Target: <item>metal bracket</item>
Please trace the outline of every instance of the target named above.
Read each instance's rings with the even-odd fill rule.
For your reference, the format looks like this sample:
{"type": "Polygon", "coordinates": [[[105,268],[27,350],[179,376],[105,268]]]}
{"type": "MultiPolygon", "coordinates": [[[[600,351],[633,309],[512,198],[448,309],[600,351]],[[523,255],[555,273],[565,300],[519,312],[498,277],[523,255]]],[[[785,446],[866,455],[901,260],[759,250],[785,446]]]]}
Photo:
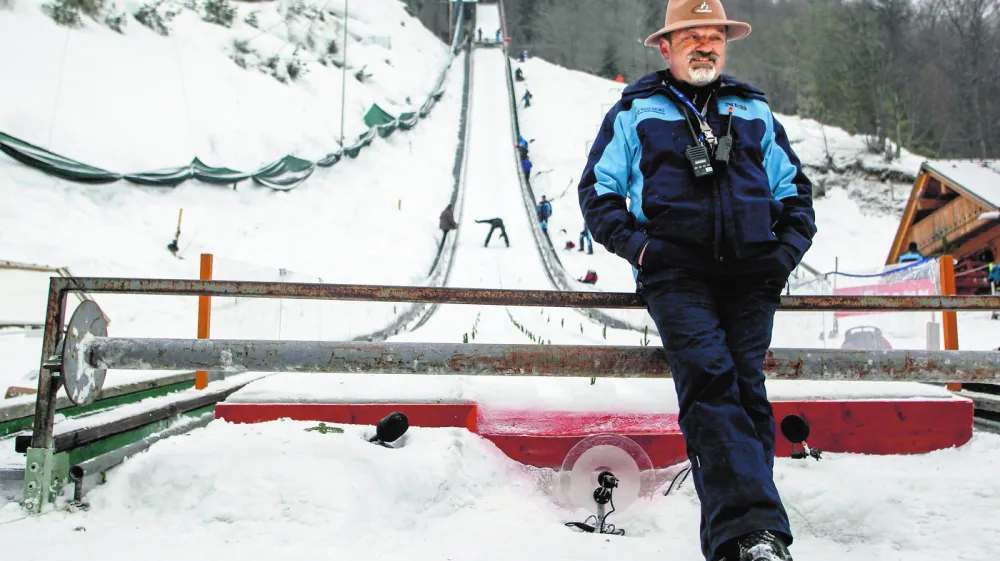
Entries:
{"type": "Polygon", "coordinates": [[[37,514],[42,511],[43,503],[43,498],[48,499],[50,487],[52,483],[52,473],[54,452],[52,448],[41,449],[35,448],[28,448],[27,455],[23,493],[23,506],[31,514],[37,514]]]}
{"type": "Polygon", "coordinates": [[[51,474],[51,481],[49,486],[48,503],[54,503],[62,491],[65,485],[70,483],[69,476],[70,465],[68,452],[61,452],[53,455],[51,474]]]}
{"type": "Polygon", "coordinates": [[[69,480],[69,453],[54,453],[52,448],[45,449],[29,448],[27,452],[26,468],[24,473],[23,506],[32,514],[37,514],[42,512],[44,505],[54,503],[69,480]]]}
{"type": "Polygon", "coordinates": [[[68,325],[62,351],[62,375],[68,397],[74,404],[82,406],[91,404],[102,389],[106,374],[106,369],[96,369],[89,366],[85,354],[84,344],[90,337],[107,337],[107,322],[101,308],[94,302],[89,300],[81,303],[74,312],[68,325]]]}

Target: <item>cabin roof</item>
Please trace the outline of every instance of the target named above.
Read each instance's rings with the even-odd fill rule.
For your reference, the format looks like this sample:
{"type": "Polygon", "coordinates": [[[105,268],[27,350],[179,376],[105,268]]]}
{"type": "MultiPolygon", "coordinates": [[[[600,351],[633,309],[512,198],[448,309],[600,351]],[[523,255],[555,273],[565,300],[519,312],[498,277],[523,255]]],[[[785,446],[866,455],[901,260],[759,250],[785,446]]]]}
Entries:
{"type": "Polygon", "coordinates": [[[922,164],[922,168],[929,170],[943,177],[956,188],[996,209],[1000,209],[1000,160],[927,160],[922,164]]]}

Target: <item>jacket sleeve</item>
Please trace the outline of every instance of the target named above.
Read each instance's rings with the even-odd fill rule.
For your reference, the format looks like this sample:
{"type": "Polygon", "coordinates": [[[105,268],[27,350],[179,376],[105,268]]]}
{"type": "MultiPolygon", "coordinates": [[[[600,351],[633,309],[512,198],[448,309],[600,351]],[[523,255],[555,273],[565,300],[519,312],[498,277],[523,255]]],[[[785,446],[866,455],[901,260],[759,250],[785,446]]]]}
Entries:
{"type": "Polygon", "coordinates": [[[792,254],[795,264],[799,263],[808,249],[817,230],[815,223],[811,182],[804,173],[799,159],[791,147],[785,129],[771,113],[771,128],[766,132],[764,150],[764,163],[773,196],[784,205],[775,231],[782,243],[792,254]]]}
{"type": "Polygon", "coordinates": [[[626,199],[628,193],[634,148],[629,145],[630,114],[622,109],[622,105],[619,101],[606,115],[592,148],[578,187],[579,201],[585,221],[591,232],[593,239],[638,269],[638,256],[648,240],[646,234],[638,230],[634,216],[629,212],[626,199]]]}

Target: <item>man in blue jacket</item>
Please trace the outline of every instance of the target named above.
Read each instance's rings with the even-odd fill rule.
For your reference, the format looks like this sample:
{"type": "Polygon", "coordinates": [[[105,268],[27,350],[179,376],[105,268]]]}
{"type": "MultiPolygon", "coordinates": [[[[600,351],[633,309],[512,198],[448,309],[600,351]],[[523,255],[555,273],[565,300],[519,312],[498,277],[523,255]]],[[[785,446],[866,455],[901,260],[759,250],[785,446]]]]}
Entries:
{"type": "Polygon", "coordinates": [[[716,561],[789,560],[792,537],[788,518],[773,480],[775,424],[762,370],[782,289],[816,234],[811,185],[761,90],[722,74],[727,43],[749,35],[750,25],[728,19],[719,0],[670,0],[664,27],[646,39],[646,45],[659,48],[670,69],[647,75],[628,87],[606,116],[592,148],[578,188],[581,209],[595,240],[632,265],[638,291],[659,331],[679,399],[679,420],[701,505],[701,543],[705,559],[716,561]]]}

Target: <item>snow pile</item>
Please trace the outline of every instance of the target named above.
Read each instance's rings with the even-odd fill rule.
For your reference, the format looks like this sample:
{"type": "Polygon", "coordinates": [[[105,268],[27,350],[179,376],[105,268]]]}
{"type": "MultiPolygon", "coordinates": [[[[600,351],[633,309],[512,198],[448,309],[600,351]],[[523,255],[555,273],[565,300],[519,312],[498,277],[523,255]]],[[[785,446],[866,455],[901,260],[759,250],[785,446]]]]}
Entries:
{"type": "MultiPolygon", "coordinates": [[[[562,509],[553,470],[520,467],[503,456],[492,444],[461,429],[410,429],[397,450],[366,443],[374,427],[338,426],[344,433],[316,431],[317,423],[283,421],[252,425],[233,425],[217,421],[188,435],[165,440],[111,472],[106,484],[90,492],[90,512],[53,513],[0,526],[0,541],[11,551],[32,551],[42,558],[73,552],[78,559],[124,559],[140,548],[149,559],[171,559],[192,554],[257,559],[309,559],[332,554],[381,559],[403,555],[412,559],[476,558],[489,560],[533,556],[595,560],[611,558],[654,558],[666,552],[677,558],[698,558],[698,500],[690,479],[669,495],[656,494],[607,519],[628,532],[624,538],[581,534],[565,527],[566,522],[585,519],[587,512],[562,509]],[[59,539],[37,540],[43,534],[59,539]]],[[[792,551],[796,558],[877,560],[990,559],[1000,553],[1000,534],[988,515],[1000,506],[1000,495],[980,479],[1000,458],[1000,436],[978,435],[964,448],[917,456],[881,457],[829,454],[820,461],[777,459],[776,482],[787,507],[796,539],[792,551]]],[[[13,503],[0,510],[0,523],[23,516],[13,503]]],[[[669,480],[666,470],[657,477],[665,490],[669,480]]]]}

